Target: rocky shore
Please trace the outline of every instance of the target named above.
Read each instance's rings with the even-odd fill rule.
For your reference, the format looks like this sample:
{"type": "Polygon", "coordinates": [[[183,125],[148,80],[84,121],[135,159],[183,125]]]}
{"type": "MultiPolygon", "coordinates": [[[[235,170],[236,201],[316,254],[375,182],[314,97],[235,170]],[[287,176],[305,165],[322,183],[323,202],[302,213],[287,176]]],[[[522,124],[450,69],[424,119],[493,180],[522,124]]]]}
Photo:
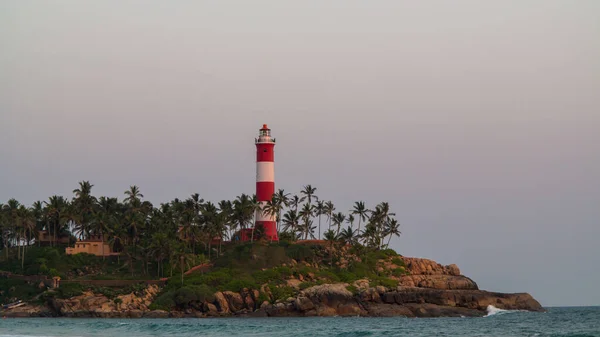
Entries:
{"type": "MultiPolygon", "coordinates": [[[[103,295],[87,292],[81,295],[67,299],[50,298],[45,305],[34,305],[30,304],[3,311],[2,315],[9,317],[91,317],[124,318],[211,317],[245,316],[255,317],[316,316],[441,317],[484,316],[489,305],[500,309],[515,310],[544,311],[541,305],[530,295],[526,293],[505,294],[480,290],[475,282],[462,274],[456,265],[443,266],[431,260],[404,257],[407,274],[398,277],[398,287],[388,288],[381,286],[371,287],[369,280],[359,280],[352,283],[320,284],[298,291],[297,295],[284,301],[278,300],[273,303],[262,299],[270,297],[270,291],[267,287],[260,290],[244,289],[239,292],[224,291],[215,293],[213,301],[204,301],[196,303],[188,309],[177,311],[150,310],[151,303],[161,289],[155,285],[150,285],[140,294],[129,294],[110,299],[103,295]]],[[[288,280],[288,284],[299,284],[293,280],[288,280]]]]}

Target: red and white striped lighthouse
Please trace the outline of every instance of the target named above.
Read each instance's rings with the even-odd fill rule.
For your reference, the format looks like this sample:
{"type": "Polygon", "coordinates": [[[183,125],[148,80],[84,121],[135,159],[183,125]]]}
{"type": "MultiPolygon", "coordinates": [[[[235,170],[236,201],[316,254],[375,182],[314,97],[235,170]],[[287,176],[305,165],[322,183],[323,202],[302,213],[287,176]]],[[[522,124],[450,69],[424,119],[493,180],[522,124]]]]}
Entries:
{"type": "MultiPolygon", "coordinates": [[[[274,154],[275,138],[271,138],[271,131],[265,123],[259,132],[259,137],[255,139],[257,154],[257,159],[256,194],[257,200],[263,206],[270,200],[275,192],[274,159],[274,154]]],[[[256,226],[261,225],[264,229],[264,235],[266,239],[273,241],[278,241],[276,222],[276,217],[259,210],[256,215],[256,226]]]]}

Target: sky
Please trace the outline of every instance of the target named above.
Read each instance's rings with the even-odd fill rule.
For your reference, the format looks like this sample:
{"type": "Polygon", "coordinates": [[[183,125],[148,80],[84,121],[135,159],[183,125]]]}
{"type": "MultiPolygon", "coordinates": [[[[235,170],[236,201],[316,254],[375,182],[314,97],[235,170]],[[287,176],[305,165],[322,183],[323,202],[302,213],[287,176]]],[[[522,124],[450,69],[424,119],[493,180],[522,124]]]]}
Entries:
{"type": "Polygon", "coordinates": [[[600,305],[600,19],[600,2],[594,0],[414,1],[85,1],[45,1],[9,0],[0,3],[0,204],[14,197],[27,205],[55,194],[70,196],[79,181],[90,180],[96,195],[121,196],[130,185],[138,185],[146,199],[156,204],[196,193],[215,202],[255,191],[255,139],[262,124],[267,122],[276,138],[276,187],[297,194],[305,184],[313,185],[319,198],[333,201],[339,211],[349,210],[354,202],[362,199],[371,207],[388,200],[401,225],[402,237],[392,240],[391,246],[403,255],[431,258],[443,264],[455,263],[484,290],[530,293],[545,306],[600,305]]]}

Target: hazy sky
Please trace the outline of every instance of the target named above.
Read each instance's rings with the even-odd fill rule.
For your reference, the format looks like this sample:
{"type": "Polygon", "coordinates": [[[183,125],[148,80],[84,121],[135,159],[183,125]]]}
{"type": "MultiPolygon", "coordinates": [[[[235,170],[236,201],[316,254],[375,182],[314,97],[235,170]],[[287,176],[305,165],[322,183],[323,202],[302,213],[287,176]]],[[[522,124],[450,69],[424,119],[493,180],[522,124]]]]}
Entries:
{"type": "Polygon", "coordinates": [[[276,139],[276,186],[295,193],[307,183],[317,187],[317,196],[333,201],[342,212],[361,199],[370,206],[388,200],[402,224],[402,237],[393,241],[393,247],[405,255],[431,258],[445,264],[456,263],[485,290],[529,292],[544,305],[600,305],[600,1],[398,1],[14,1],[0,1],[0,203],[14,197],[27,204],[57,193],[70,197],[79,180],[91,180],[96,195],[122,196],[129,185],[138,184],[146,198],[157,204],[195,193],[216,201],[255,191],[255,137],[262,123],[268,123],[276,139]]]}

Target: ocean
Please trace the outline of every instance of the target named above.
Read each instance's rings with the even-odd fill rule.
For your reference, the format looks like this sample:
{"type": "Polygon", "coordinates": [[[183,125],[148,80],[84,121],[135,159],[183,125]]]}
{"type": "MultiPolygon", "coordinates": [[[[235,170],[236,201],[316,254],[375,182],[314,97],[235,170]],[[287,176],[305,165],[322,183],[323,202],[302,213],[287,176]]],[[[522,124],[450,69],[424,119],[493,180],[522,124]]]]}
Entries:
{"type": "Polygon", "coordinates": [[[493,308],[488,316],[479,318],[377,318],[355,317],[348,318],[336,317],[323,318],[319,317],[307,318],[209,318],[161,319],[102,319],[48,318],[9,318],[0,320],[0,336],[124,336],[128,337],[149,336],[175,336],[179,337],[196,336],[538,336],[567,337],[600,336],[600,307],[570,307],[566,308],[554,307],[543,313],[498,310],[493,308]]]}

